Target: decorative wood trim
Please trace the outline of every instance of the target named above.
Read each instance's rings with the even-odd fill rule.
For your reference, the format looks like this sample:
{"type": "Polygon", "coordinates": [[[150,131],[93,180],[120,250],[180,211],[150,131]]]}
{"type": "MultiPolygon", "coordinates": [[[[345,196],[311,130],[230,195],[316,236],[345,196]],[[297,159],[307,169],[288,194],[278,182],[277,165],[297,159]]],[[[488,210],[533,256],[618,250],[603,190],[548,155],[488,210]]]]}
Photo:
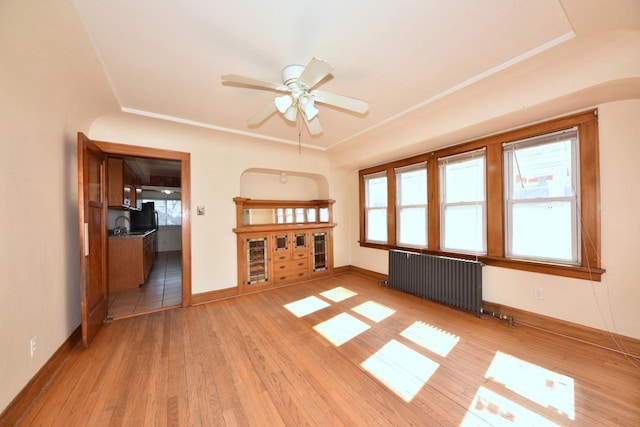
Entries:
{"type": "Polygon", "coordinates": [[[271,227],[275,226],[279,228],[286,227],[301,227],[299,226],[320,227],[331,226],[333,223],[333,212],[332,207],[336,200],[330,199],[302,200],[272,200],[252,199],[240,197],[235,197],[233,200],[236,206],[236,228],[234,231],[238,230],[242,232],[261,231],[266,227],[271,227]],[[243,225],[243,210],[252,208],[268,209],[283,208],[328,208],[329,214],[328,222],[319,222],[319,212],[314,222],[283,224],[247,225],[243,225]]]}
{"type": "Polygon", "coordinates": [[[388,275],[383,274],[355,266],[349,265],[351,266],[340,267],[343,269],[342,272],[350,272],[359,274],[367,277],[372,278],[378,281],[388,281],[388,275]]]}
{"type": "Polygon", "coordinates": [[[389,201],[394,201],[394,203],[387,203],[387,242],[396,242],[397,240],[396,232],[397,228],[396,221],[396,177],[393,166],[387,167],[387,192],[389,201]]]}
{"type": "Polygon", "coordinates": [[[486,188],[493,191],[487,191],[486,198],[487,218],[493,219],[487,222],[487,254],[491,256],[504,257],[504,241],[503,234],[504,226],[503,189],[503,156],[501,144],[494,144],[486,146],[486,188]]]}
{"type": "Polygon", "coordinates": [[[193,294],[191,300],[191,304],[194,305],[202,304],[223,299],[234,297],[239,295],[238,287],[234,287],[225,289],[193,294]]]}
{"type": "Polygon", "coordinates": [[[428,248],[440,249],[440,211],[439,204],[440,197],[439,186],[435,185],[428,185],[429,182],[438,182],[439,177],[438,160],[435,156],[432,155],[427,162],[427,180],[428,202],[427,208],[428,216],[427,220],[428,232],[428,248]]]}
{"type": "Polygon", "coordinates": [[[593,328],[558,319],[527,311],[491,302],[483,301],[483,310],[513,316],[514,325],[523,325],[542,330],[546,332],[582,342],[640,359],[640,340],[615,333],[593,328]]]}
{"type": "Polygon", "coordinates": [[[0,415],[0,425],[17,425],[22,417],[28,412],[31,406],[47,389],[58,373],[61,366],[74,347],[82,341],[82,335],[81,326],[78,326],[49,359],[16,396],[0,415]]]}
{"type": "Polygon", "coordinates": [[[245,226],[234,228],[232,231],[238,234],[270,232],[293,232],[303,230],[311,230],[333,228],[338,225],[334,223],[303,223],[299,224],[275,224],[261,225],[245,226]]]}
{"type": "Polygon", "coordinates": [[[487,265],[545,274],[588,280],[599,282],[601,281],[601,276],[607,271],[600,268],[591,268],[579,266],[569,266],[554,264],[536,263],[538,262],[511,259],[499,257],[481,256],[433,250],[426,249],[408,248],[397,246],[365,242],[359,241],[360,246],[384,250],[391,250],[396,249],[411,252],[441,256],[446,256],[464,259],[477,260],[487,265]]]}

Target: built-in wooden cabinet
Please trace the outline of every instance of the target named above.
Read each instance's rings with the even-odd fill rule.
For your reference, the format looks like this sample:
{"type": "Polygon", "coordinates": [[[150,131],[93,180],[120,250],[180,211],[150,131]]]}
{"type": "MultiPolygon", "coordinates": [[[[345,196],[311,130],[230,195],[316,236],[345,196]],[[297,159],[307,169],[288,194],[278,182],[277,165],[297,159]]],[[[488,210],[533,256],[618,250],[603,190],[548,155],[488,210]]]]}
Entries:
{"type": "Polygon", "coordinates": [[[331,254],[332,247],[331,236],[331,230],[317,230],[312,233],[311,239],[312,241],[312,255],[311,253],[312,260],[311,264],[312,268],[311,270],[314,275],[322,274],[330,270],[332,257],[331,254]]]}
{"type": "Polygon", "coordinates": [[[273,256],[273,269],[275,284],[282,284],[297,281],[305,280],[309,278],[309,259],[308,230],[296,232],[279,232],[271,233],[273,256]]]}
{"type": "Polygon", "coordinates": [[[123,158],[113,157],[109,157],[107,164],[107,194],[108,206],[112,208],[129,209],[142,209],[142,188],[140,179],[123,158]]]}
{"type": "Polygon", "coordinates": [[[151,231],[144,235],[130,236],[113,236],[109,238],[108,245],[109,261],[108,259],[109,271],[109,293],[135,288],[143,285],[150,272],[155,260],[157,249],[157,231],[151,231]]]}
{"type": "Polygon", "coordinates": [[[237,235],[238,275],[238,285],[240,294],[264,288],[288,284],[311,279],[319,275],[331,273],[333,268],[332,249],[332,229],[337,225],[331,222],[333,200],[291,201],[255,200],[235,197],[238,226],[233,230],[237,235]]]}
{"type": "Polygon", "coordinates": [[[250,286],[252,285],[265,286],[270,284],[271,274],[269,264],[269,237],[263,234],[253,235],[247,235],[239,236],[239,240],[238,245],[239,249],[238,254],[245,259],[238,263],[243,265],[243,274],[245,278],[245,284],[250,286]]]}

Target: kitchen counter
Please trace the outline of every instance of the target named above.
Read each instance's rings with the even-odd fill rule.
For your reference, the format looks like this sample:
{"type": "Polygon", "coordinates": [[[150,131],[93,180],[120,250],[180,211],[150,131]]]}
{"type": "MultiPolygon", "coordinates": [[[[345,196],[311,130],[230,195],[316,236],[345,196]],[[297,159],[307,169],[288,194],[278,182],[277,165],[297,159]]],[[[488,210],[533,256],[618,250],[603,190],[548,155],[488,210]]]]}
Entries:
{"type": "Polygon", "coordinates": [[[113,230],[109,230],[108,235],[110,239],[135,238],[143,238],[156,231],[158,231],[154,229],[150,230],[144,231],[136,231],[127,233],[119,234],[117,235],[113,233],[113,230]]]}
{"type": "Polygon", "coordinates": [[[157,235],[153,229],[148,231],[124,234],[120,235],[110,235],[108,244],[109,292],[111,293],[142,286],[144,283],[152,267],[155,259],[157,244],[157,235]]]}

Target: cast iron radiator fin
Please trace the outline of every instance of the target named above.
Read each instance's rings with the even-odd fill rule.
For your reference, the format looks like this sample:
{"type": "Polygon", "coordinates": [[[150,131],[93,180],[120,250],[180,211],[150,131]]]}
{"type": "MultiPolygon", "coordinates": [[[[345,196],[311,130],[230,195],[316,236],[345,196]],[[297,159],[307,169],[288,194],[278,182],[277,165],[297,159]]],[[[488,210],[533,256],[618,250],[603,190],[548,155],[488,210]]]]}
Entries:
{"type": "Polygon", "coordinates": [[[389,274],[388,287],[416,295],[429,300],[442,303],[464,310],[474,312],[479,318],[482,311],[482,262],[448,257],[429,255],[397,250],[389,250],[389,274]]]}

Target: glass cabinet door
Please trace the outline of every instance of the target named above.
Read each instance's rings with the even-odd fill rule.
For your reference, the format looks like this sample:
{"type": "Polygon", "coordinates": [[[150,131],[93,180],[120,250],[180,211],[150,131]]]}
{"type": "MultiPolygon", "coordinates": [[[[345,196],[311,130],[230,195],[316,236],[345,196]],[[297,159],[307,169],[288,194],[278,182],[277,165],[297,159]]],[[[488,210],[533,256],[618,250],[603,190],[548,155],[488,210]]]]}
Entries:
{"type": "Polygon", "coordinates": [[[247,284],[254,284],[268,281],[268,266],[267,241],[267,237],[260,237],[258,238],[248,238],[246,241],[246,254],[247,258],[246,262],[247,268],[247,284]]]}
{"type": "Polygon", "coordinates": [[[327,239],[327,232],[317,232],[313,234],[313,271],[320,271],[328,269],[327,239]]]}
{"type": "Polygon", "coordinates": [[[289,249],[289,236],[288,234],[274,235],[274,250],[277,251],[288,251],[289,249]]]}
{"type": "Polygon", "coordinates": [[[297,250],[302,250],[307,248],[307,233],[295,233],[294,236],[294,249],[297,250]]]}

